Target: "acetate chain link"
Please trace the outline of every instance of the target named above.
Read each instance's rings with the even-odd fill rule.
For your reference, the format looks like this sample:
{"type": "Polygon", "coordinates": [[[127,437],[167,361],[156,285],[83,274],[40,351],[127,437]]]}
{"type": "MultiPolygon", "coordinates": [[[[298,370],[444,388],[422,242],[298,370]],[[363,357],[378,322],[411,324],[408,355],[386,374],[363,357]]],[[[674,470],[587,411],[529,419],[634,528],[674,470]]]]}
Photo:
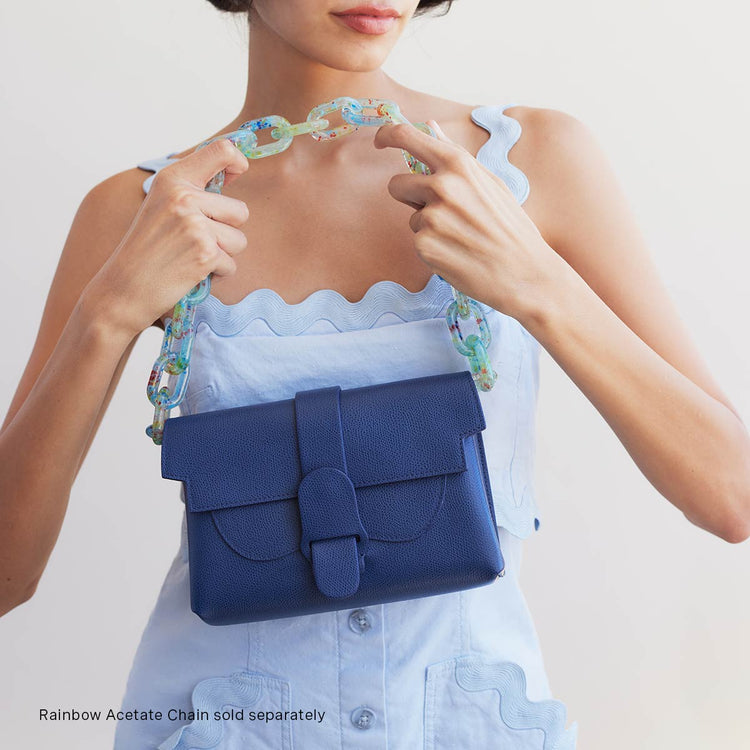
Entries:
{"type": "MultiPolygon", "coordinates": [[[[342,96],[313,108],[304,122],[292,124],[283,116],[271,115],[247,121],[235,131],[212,138],[200,144],[196,151],[219,139],[229,139],[248,159],[257,159],[277,154],[287,149],[295,136],[309,134],[317,141],[331,140],[350,134],[362,126],[377,126],[409,122],[394,101],[370,98],[358,99],[342,96]],[[271,128],[272,141],[259,147],[256,132],[271,128]],[[344,124],[329,129],[330,121],[323,116],[340,111],[344,124]],[[376,114],[366,114],[366,110],[375,110],[376,114]]],[[[152,370],[147,385],[147,396],[155,408],[153,423],[146,428],[146,434],[159,446],[162,442],[164,424],[169,411],[180,403],[185,396],[190,370],[190,358],[195,335],[194,323],[196,308],[210,293],[211,273],[175,304],[171,317],[166,318],[161,350],[152,370]],[[159,386],[166,373],[168,384],[159,386]]],[[[458,352],[468,358],[473,380],[481,390],[490,390],[496,382],[497,374],[492,368],[487,351],[491,342],[491,332],[478,303],[451,286],[454,299],[449,305],[445,316],[453,343],[458,352]],[[470,316],[474,317],[479,333],[464,337],[458,319],[467,320],[470,316]]],[[[402,149],[406,164],[412,173],[426,175],[431,173],[426,165],[402,149]]],[[[210,180],[205,189],[219,194],[223,188],[225,174],[221,171],[210,180]]],[[[435,133],[425,122],[412,125],[435,138],[435,133]]]]}

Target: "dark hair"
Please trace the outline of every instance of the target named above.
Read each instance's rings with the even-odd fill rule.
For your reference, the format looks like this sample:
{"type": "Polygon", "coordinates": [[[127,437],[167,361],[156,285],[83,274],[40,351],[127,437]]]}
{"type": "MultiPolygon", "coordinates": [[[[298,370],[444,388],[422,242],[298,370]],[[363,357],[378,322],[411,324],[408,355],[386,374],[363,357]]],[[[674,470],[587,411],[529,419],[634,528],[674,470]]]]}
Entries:
{"type": "MultiPolygon", "coordinates": [[[[248,12],[252,4],[252,0],[208,0],[212,5],[223,11],[237,13],[248,12]]],[[[451,7],[454,0],[421,0],[413,16],[416,17],[436,8],[444,7],[445,9],[441,15],[447,14],[451,7]]]]}

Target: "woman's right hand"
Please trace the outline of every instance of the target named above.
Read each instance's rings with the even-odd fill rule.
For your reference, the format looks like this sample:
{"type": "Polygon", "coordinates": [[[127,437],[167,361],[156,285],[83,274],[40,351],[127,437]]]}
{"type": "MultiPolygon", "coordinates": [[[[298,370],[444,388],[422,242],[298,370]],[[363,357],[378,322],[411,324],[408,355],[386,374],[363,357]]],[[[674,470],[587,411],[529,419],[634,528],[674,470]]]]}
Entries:
{"type": "Polygon", "coordinates": [[[225,170],[225,187],[248,169],[249,161],[231,141],[221,138],[156,172],[148,193],[121,242],[84,291],[84,295],[92,295],[102,304],[113,323],[133,338],[167,312],[198,283],[211,273],[221,276],[235,273],[236,265],[233,257],[247,247],[247,237],[239,228],[249,219],[249,209],[244,201],[204,190],[206,185],[220,171],[225,170]]]}

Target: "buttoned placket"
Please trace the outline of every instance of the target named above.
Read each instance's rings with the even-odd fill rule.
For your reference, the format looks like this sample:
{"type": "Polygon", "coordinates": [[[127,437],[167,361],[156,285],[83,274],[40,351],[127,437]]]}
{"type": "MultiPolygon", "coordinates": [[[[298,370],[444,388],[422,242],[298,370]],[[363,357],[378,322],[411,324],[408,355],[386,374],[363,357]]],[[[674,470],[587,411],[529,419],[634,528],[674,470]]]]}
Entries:
{"type": "Polygon", "coordinates": [[[387,746],[385,712],[385,650],[383,620],[383,604],[337,611],[337,623],[339,634],[339,665],[340,711],[342,727],[342,747],[348,750],[382,750],[387,746]]]}

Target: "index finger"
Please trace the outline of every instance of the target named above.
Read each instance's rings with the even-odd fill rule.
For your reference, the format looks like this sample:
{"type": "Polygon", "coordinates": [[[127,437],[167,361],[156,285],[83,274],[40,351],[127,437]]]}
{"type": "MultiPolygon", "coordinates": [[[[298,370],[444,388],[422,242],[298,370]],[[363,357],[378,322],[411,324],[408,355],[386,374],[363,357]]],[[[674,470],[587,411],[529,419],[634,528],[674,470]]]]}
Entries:
{"type": "Polygon", "coordinates": [[[397,123],[395,124],[386,124],[379,127],[375,135],[374,142],[375,148],[394,147],[401,148],[405,150],[428,167],[432,173],[448,168],[449,162],[454,157],[454,149],[451,144],[440,140],[424,132],[410,123],[397,123]]]}
{"type": "Polygon", "coordinates": [[[228,183],[248,169],[249,160],[232,141],[227,138],[218,137],[206,145],[198,148],[172,165],[172,173],[181,176],[203,190],[210,181],[220,172],[225,171],[224,185],[228,183]]]}

